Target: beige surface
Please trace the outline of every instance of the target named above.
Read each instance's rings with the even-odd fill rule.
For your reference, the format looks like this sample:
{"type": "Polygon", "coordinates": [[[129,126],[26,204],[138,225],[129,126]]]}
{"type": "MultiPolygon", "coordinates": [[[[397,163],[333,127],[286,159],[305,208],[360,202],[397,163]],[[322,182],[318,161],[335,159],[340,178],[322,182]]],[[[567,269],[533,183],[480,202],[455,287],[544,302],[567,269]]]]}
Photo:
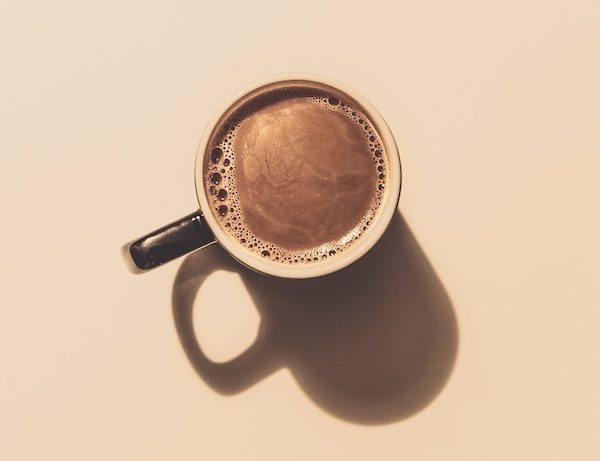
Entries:
{"type": "Polygon", "coordinates": [[[387,459],[428,460],[598,460],[600,313],[599,285],[600,111],[600,3],[592,1],[327,2],[239,2],[81,2],[57,0],[3,3],[0,16],[0,158],[3,236],[0,302],[0,458],[8,460],[387,459]],[[143,276],[127,274],[119,257],[120,243],[195,209],[192,158],[203,126],[222,101],[257,78],[283,71],[318,72],[344,81],[369,97],[388,119],[403,154],[405,179],[399,217],[381,247],[351,271],[306,289],[267,282],[233,266],[216,248],[143,276]],[[254,340],[261,316],[265,321],[255,350],[226,366],[213,365],[198,352],[189,317],[209,358],[220,362],[236,356],[254,340]]]}

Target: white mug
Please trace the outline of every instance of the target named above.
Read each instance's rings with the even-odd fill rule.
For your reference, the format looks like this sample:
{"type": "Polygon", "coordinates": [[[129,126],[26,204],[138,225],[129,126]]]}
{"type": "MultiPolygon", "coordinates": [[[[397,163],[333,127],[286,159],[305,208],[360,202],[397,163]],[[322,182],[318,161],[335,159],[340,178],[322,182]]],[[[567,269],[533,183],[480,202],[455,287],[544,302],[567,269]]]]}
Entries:
{"type": "Polygon", "coordinates": [[[299,279],[322,276],[339,270],[353,263],[370,250],[381,237],[390,223],[398,204],[402,180],[399,153],[391,131],[385,121],[372,104],[354,90],[341,83],[325,77],[308,74],[279,74],[256,83],[233,98],[211,119],[200,141],[196,156],[195,173],[196,193],[200,210],[129,243],[123,247],[123,253],[131,270],[136,273],[147,271],[183,255],[217,242],[233,257],[246,266],[258,272],[274,276],[299,279]],[[388,168],[385,191],[378,209],[369,228],[347,249],[333,257],[306,264],[287,264],[266,259],[242,246],[235,239],[223,230],[211,212],[203,213],[202,210],[209,210],[209,204],[204,189],[204,159],[211,151],[208,141],[223,114],[239,100],[249,93],[264,86],[292,80],[315,82],[333,87],[345,93],[360,104],[378,131],[387,154],[388,168]]]}

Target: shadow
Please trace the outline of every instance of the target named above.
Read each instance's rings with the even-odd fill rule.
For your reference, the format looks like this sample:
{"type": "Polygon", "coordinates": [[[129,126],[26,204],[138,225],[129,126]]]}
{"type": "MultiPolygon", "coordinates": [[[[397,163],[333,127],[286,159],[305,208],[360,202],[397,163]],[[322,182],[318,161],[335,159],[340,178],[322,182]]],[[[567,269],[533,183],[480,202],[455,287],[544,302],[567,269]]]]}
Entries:
{"type": "Polygon", "coordinates": [[[290,280],[273,278],[255,273],[236,262],[217,245],[187,257],[176,275],[173,291],[173,313],[177,332],[188,358],[200,377],[217,392],[229,395],[243,391],[282,367],[288,368],[305,392],[315,403],[336,417],[360,424],[386,424],[406,418],[425,408],[442,390],[454,366],[458,344],[458,328],[452,304],[443,286],[403,218],[398,212],[382,239],[368,254],[348,268],[329,276],[306,280],[290,280]],[[237,272],[244,282],[262,319],[257,339],[245,352],[228,362],[216,363],[207,358],[199,346],[194,331],[192,317],[196,294],[206,277],[216,270],[237,272]]]}

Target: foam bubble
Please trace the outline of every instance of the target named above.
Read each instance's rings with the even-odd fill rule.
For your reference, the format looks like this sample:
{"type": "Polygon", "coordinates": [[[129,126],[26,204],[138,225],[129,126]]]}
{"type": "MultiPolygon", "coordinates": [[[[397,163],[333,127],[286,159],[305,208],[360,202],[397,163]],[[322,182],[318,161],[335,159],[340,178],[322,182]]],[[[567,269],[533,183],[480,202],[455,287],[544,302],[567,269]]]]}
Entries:
{"type": "Polygon", "coordinates": [[[211,159],[213,163],[218,163],[222,157],[223,153],[222,149],[218,148],[220,147],[216,147],[212,150],[211,155],[211,159]]]}

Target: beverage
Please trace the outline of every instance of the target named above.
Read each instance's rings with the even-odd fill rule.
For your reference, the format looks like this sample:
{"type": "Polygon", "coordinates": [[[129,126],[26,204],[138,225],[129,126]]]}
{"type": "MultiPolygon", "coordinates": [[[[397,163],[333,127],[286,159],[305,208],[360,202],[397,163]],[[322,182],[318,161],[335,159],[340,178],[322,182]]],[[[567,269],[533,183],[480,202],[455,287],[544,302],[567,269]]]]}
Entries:
{"type": "Polygon", "coordinates": [[[336,256],[354,245],[370,227],[383,200],[388,172],[388,160],[381,137],[374,122],[356,100],[340,90],[323,83],[301,80],[272,83],[255,89],[240,99],[221,116],[209,137],[203,165],[204,190],[213,215],[221,228],[247,250],[270,260],[286,264],[308,264],[336,256]]]}

